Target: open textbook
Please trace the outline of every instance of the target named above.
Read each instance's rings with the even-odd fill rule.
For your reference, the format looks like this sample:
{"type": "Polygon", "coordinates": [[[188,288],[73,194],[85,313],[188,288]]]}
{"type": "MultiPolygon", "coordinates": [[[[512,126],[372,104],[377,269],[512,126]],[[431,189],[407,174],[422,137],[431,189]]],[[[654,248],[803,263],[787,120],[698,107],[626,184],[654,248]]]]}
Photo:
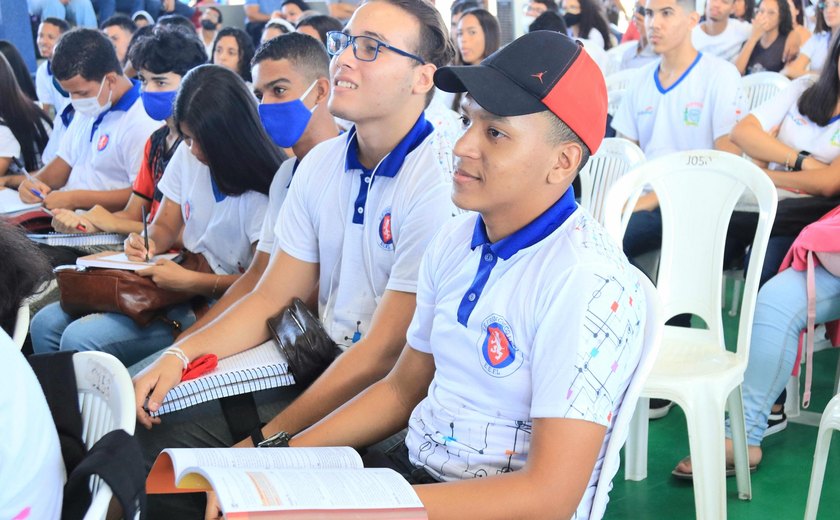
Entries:
{"type": "Polygon", "coordinates": [[[124,252],[119,253],[111,252],[103,252],[78,258],[76,261],[77,266],[103,268],[136,271],[145,269],[152,266],[157,260],[164,259],[172,259],[178,255],[173,253],[157,255],[151,258],[149,262],[138,262],[129,260],[124,252]]]}
{"type": "Polygon", "coordinates": [[[226,519],[254,518],[301,519],[323,518],[418,519],[427,517],[421,502],[408,482],[394,470],[380,468],[364,469],[358,452],[348,447],[326,448],[244,448],[166,449],[158,456],[147,479],[146,488],[148,494],[190,492],[215,490],[226,519]]]}

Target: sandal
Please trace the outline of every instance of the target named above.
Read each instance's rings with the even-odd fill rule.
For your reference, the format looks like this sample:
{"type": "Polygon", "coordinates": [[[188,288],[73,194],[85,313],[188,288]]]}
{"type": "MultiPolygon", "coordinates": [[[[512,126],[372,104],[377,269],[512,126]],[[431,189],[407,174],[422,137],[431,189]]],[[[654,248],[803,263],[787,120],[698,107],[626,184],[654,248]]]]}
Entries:
{"type": "MultiPolygon", "coordinates": [[[[686,480],[690,481],[693,480],[693,474],[690,472],[684,472],[679,470],[675,468],[671,473],[675,478],[682,480],[686,480]]],[[[734,465],[726,464],[725,475],[727,477],[735,476],[736,473],[734,465]]],[[[750,465],[749,468],[750,473],[754,473],[757,469],[758,465],[750,465]]],[[[680,463],[686,462],[690,461],[690,456],[681,460],[680,463]]]]}

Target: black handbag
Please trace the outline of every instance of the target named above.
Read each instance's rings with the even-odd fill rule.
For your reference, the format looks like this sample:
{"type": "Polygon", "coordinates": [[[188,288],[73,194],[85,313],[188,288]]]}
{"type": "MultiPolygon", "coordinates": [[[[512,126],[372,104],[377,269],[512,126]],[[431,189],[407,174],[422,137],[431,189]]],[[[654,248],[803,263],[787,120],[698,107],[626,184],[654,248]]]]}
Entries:
{"type": "Polygon", "coordinates": [[[320,321],[300,299],[295,298],[290,305],[277,315],[267,320],[269,328],[280,350],[287,359],[290,373],[294,376],[296,384],[303,388],[308,386],[323,373],[336,357],[340,354],[341,350],[328,334],[320,321]]]}

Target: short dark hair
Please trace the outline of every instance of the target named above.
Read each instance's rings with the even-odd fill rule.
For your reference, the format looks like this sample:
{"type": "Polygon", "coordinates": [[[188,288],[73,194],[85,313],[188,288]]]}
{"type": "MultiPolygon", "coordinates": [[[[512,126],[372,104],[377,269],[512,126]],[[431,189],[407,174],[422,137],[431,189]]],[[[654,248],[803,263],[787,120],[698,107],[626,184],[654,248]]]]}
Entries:
{"type": "Polygon", "coordinates": [[[42,20],[41,19],[41,24],[48,24],[57,27],[62,34],[70,30],[70,25],[64,20],[59,18],[53,17],[48,17],[42,20]]]}
{"type": "Polygon", "coordinates": [[[840,38],[833,38],[830,49],[829,56],[826,60],[816,82],[801,94],[798,103],[799,112],[820,127],[825,127],[829,124],[840,96],[840,79],[838,79],[838,59],[840,59],[840,38]]]}
{"type": "Polygon", "coordinates": [[[221,24],[223,23],[223,14],[221,10],[214,6],[210,6],[205,9],[207,10],[211,10],[215,11],[218,15],[218,23],[221,24]]]}
{"type": "Polygon", "coordinates": [[[326,42],[327,38],[326,34],[331,31],[342,31],[344,24],[339,20],[331,16],[319,14],[313,14],[302,17],[296,24],[296,28],[307,26],[311,27],[318,32],[322,44],[326,46],[326,42]]]}
{"type": "Polygon", "coordinates": [[[250,63],[255,52],[252,37],[242,30],[234,27],[225,27],[217,32],[216,36],[213,43],[211,57],[211,63],[214,63],[216,47],[220,39],[224,37],[231,36],[237,41],[239,62],[239,74],[242,79],[249,82],[251,81],[250,63]]]}
{"type": "Polygon", "coordinates": [[[130,17],[121,14],[117,14],[110,17],[100,24],[100,29],[103,30],[109,27],[116,26],[120,27],[132,34],[138,29],[136,25],[130,17]]]}
{"type": "Polygon", "coordinates": [[[281,150],[273,143],[264,129],[258,114],[256,100],[243,81],[237,74],[221,66],[206,64],[192,69],[183,79],[174,104],[174,120],[179,131],[184,124],[188,125],[193,137],[203,150],[213,179],[222,192],[229,195],[239,195],[252,190],[267,195],[274,175],[285,157],[281,150]]]}
{"type": "Polygon", "coordinates": [[[450,12],[451,16],[459,14],[467,10],[471,9],[480,8],[481,4],[475,0],[458,0],[451,5],[450,12]]]}
{"type": "Polygon", "coordinates": [[[557,32],[563,34],[567,34],[567,26],[563,17],[560,16],[557,12],[551,11],[545,11],[538,16],[529,26],[528,31],[533,32],[540,30],[545,30],[557,32]]]}
{"type": "Polygon", "coordinates": [[[20,53],[12,43],[6,40],[0,40],[0,52],[6,59],[11,67],[18,85],[23,93],[32,100],[36,100],[37,96],[36,89],[28,68],[25,63],[20,53]]]}
{"type": "Polygon", "coordinates": [[[140,38],[131,49],[129,56],[131,62],[135,70],[145,69],[158,74],[171,72],[183,76],[190,70],[207,62],[207,55],[204,46],[195,33],[189,33],[175,26],[157,25],[150,34],[140,38]]]}
{"type": "Polygon", "coordinates": [[[281,9],[285,4],[294,4],[302,10],[300,11],[308,11],[312,9],[306,1],[302,0],[284,0],[280,5],[281,9]]]}
{"type": "Polygon", "coordinates": [[[501,30],[498,20],[488,11],[482,8],[464,10],[461,19],[462,21],[466,16],[471,15],[475,17],[479,23],[484,37],[484,43],[483,58],[485,58],[494,52],[499,49],[501,40],[501,30]]]}
{"type": "Polygon", "coordinates": [[[549,142],[553,145],[558,145],[565,142],[573,142],[579,144],[582,150],[581,160],[578,166],[578,172],[585,166],[591,154],[591,150],[568,125],[552,112],[547,110],[542,112],[549,121],[551,128],[547,137],[549,142]]]}
{"type": "MultiPolygon", "coordinates": [[[[756,4],[755,0],[744,0],[744,4],[745,10],[744,15],[742,19],[743,21],[752,22],[755,12],[755,8],[756,4]]],[[[802,22],[802,13],[800,9],[800,13],[797,18],[801,24],[802,22]]],[[[734,12],[732,16],[734,17],[734,12]]]]}
{"type": "Polygon", "coordinates": [[[87,81],[101,81],[104,76],[112,71],[122,75],[122,68],[116,54],[114,47],[108,38],[99,30],[84,28],[76,28],[63,35],[59,40],[55,48],[51,65],[55,78],[61,81],[66,80],[78,75],[87,81]]]}
{"type": "Polygon", "coordinates": [[[17,311],[23,301],[39,290],[52,275],[52,270],[47,259],[34,242],[28,239],[24,230],[4,222],[0,221],[0,248],[4,255],[4,265],[0,272],[0,327],[11,336],[15,323],[17,311]]]}
{"type": "Polygon", "coordinates": [[[448,30],[438,10],[430,2],[423,0],[370,0],[374,1],[383,1],[400,8],[414,17],[420,24],[420,33],[415,52],[427,63],[433,64],[439,68],[449,64],[455,56],[454,46],[450,40],[448,30]]]}
{"type": "Polygon", "coordinates": [[[547,10],[546,12],[552,12],[557,13],[559,12],[558,5],[554,0],[530,0],[535,3],[542,4],[546,6],[547,10]]]}
{"type": "Polygon", "coordinates": [[[300,33],[290,33],[269,40],[259,47],[251,62],[252,67],[266,60],[277,61],[287,59],[311,82],[320,77],[329,77],[329,57],[324,46],[310,36],[300,33]]]}
{"type": "Polygon", "coordinates": [[[196,31],[195,25],[187,18],[179,14],[168,14],[158,18],[157,23],[158,26],[179,26],[192,32],[196,31]]]}

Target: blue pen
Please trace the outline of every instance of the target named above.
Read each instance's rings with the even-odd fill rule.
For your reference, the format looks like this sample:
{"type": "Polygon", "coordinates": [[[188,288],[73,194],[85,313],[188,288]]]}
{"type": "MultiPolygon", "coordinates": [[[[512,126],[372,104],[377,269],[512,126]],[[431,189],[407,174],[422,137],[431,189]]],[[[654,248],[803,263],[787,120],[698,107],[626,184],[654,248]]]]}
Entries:
{"type": "MultiPolygon", "coordinates": [[[[28,181],[35,183],[34,179],[31,175],[25,168],[25,167],[19,159],[15,157],[11,159],[16,165],[20,171],[24,174],[28,181]]],[[[30,187],[30,192],[43,201],[45,198],[43,194],[38,190],[30,187]]]]}

